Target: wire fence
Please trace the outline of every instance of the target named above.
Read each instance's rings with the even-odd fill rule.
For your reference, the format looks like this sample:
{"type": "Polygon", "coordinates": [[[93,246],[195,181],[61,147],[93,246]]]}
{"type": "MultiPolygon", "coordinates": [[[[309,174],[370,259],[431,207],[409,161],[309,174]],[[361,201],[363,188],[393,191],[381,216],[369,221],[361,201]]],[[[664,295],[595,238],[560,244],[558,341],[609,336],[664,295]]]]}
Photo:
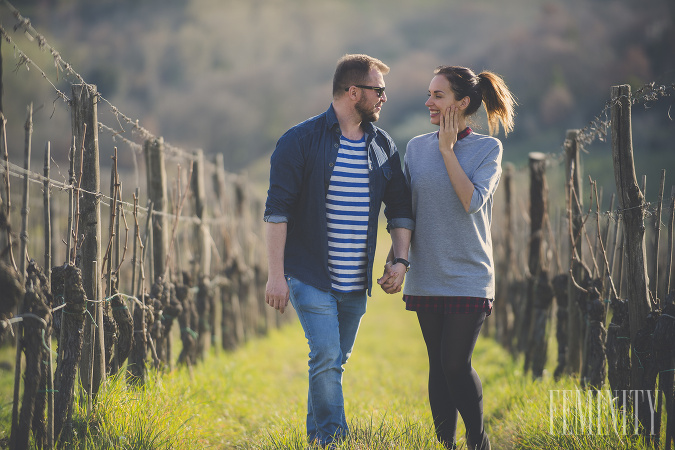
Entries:
{"type": "MultiPolygon", "coordinates": [[[[621,96],[607,101],[599,113],[586,125],[576,133],[577,144],[582,152],[588,154],[587,147],[596,141],[607,142],[608,134],[611,130],[611,120],[610,113],[611,109],[626,97],[621,96]]],[[[643,105],[645,109],[650,109],[657,103],[672,98],[675,93],[675,82],[668,85],[659,85],[655,82],[649,82],[640,87],[631,95],[630,100],[632,106],[643,105]]],[[[619,207],[611,210],[594,211],[590,209],[584,213],[582,219],[586,220],[590,217],[601,216],[613,222],[619,221],[626,212],[639,208],[643,210],[645,218],[654,218],[660,211],[661,206],[659,201],[646,201],[639,207],[623,208],[619,207]]],[[[545,153],[547,169],[561,168],[565,162],[565,150],[571,143],[566,139],[560,144],[560,150],[556,152],[545,153]]],[[[529,175],[529,165],[526,163],[515,168],[515,174],[524,177],[529,175]]],[[[666,114],[669,120],[673,121],[670,105],[666,114]]],[[[665,223],[661,222],[661,226],[666,227],[665,223]]],[[[668,207],[661,212],[667,212],[668,207]]]]}
{"type": "MultiPolygon", "coordinates": [[[[93,173],[75,173],[75,161],[84,161],[85,147],[94,137],[84,129],[81,143],[73,138],[67,175],[46,150],[45,174],[30,169],[30,137],[33,131],[31,113],[26,123],[26,157],[23,167],[8,160],[4,116],[2,120],[0,171],[4,179],[0,209],[1,279],[16,279],[26,292],[18,293],[14,312],[0,313],[0,343],[9,333],[17,342],[17,354],[10,448],[22,448],[25,436],[17,417],[23,352],[27,361],[31,352],[48,351],[51,356],[51,327],[60,324],[61,336],[54,336],[58,342],[57,378],[70,344],[77,346],[77,337],[64,337],[63,330],[74,316],[80,317],[87,340],[80,372],[97,372],[93,354],[107,352],[112,345],[120,353],[118,339],[129,343],[127,369],[133,383],[144,379],[147,350],[158,370],[174,365],[170,344],[172,324],[177,321],[183,348],[177,362],[192,365],[203,359],[212,344],[232,351],[242,343],[294,318],[291,313],[280,319],[264,303],[265,255],[262,251],[262,221],[251,218],[262,216],[261,205],[244,177],[226,171],[221,157],[209,162],[200,149],[189,150],[164,141],[101,95],[9,1],[1,0],[17,21],[11,32],[0,24],[0,39],[12,49],[16,62],[14,70],[35,70],[55,94],[53,115],[60,104],[71,112],[78,111],[79,94],[86,93],[98,107],[103,106],[110,114],[108,120],[95,120],[91,129],[106,133],[130,150],[137,170],[139,157],[151,158],[155,151],[163,168],[159,175],[165,184],[165,193],[160,193],[162,204],[139,205],[140,179],[138,172],[133,200],[123,199],[115,152],[110,194],[82,186],[82,179],[97,179],[100,186],[100,165],[97,160],[93,173]],[[30,214],[29,187],[38,185],[44,196],[45,229],[65,226],[65,264],[53,266],[51,250],[55,245],[50,235],[40,250],[40,238],[32,248],[27,245],[34,230],[22,229],[18,269],[11,252],[17,241],[12,221],[10,203],[13,190],[22,184],[25,205],[21,210],[23,224],[30,214]],[[88,293],[80,298],[85,306],[79,309],[67,303],[73,299],[60,291],[72,288],[72,281],[44,294],[48,302],[37,316],[22,303],[30,301],[28,291],[39,288],[26,271],[25,262],[41,250],[45,252],[45,272],[50,275],[71,266],[81,270],[82,277],[93,276],[93,283],[83,283],[88,293]],[[54,64],[52,71],[39,66],[11,33],[21,33],[41,52],[49,52],[54,64]],[[100,213],[95,220],[100,236],[89,236],[91,221],[85,223],[80,215],[80,203],[91,200],[100,213]],[[86,246],[95,239],[102,243],[92,269],[82,262],[86,246]],[[101,206],[110,211],[109,237],[103,237],[101,206]],[[163,163],[167,160],[177,161],[175,176],[170,177],[163,163]],[[26,347],[34,333],[41,339],[41,350],[26,347]],[[97,336],[110,332],[110,322],[119,328],[104,340],[97,336]],[[48,206],[52,193],[60,196],[55,208],[48,206]],[[212,189],[206,190],[204,185],[207,178],[213,179],[212,189]],[[70,84],[72,99],[60,85],[70,84]],[[128,264],[124,264],[128,248],[133,255],[128,264]],[[23,180],[10,189],[10,179],[23,180]],[[189,197],[193,207],[182,208],[189,197]],[[47,170],[54,162],[57,173],[47,170]],[[141,310],[142,316],[130,316],[141,310]],[[126,219],[133,216],[131,227],[126,219]]],[[[66,387],[60,389],[47,388],[40,391],[68,403],[66,387]]],[[[154,198],[159,194],[151,192],[150,162],[146,161],[147,198],[154,198]]],[[[90,399],[94,396],[94,385],[83,381],[82,388],[90,399]]],[[[80,126],[72,115],[73,135],[80,126]]],[[[111,361],[106,361],[104,371],[114,370],[111,361]]],[[[23,403],[35,401],[24,396],[23,403]]],[[[115,363],[125,365],[126,358],[115,363]]]]}

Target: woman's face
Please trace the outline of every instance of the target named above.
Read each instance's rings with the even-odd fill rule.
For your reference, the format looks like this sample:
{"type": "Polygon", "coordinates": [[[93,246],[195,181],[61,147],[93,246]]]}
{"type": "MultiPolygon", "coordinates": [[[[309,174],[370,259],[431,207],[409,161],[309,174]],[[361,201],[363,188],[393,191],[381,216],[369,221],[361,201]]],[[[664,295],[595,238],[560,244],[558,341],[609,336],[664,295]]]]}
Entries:
{"type": "Polygon", "coordinates": [[[461,102],[455,99],[455,94],[451,87],[450,83],[444,75],[436,75],[431,81],[429,87],[429,97],[425,104],[429,108],[431,124],[440,125],[440,116],[452,105],[456,105],[459,109],[461,102]]]}

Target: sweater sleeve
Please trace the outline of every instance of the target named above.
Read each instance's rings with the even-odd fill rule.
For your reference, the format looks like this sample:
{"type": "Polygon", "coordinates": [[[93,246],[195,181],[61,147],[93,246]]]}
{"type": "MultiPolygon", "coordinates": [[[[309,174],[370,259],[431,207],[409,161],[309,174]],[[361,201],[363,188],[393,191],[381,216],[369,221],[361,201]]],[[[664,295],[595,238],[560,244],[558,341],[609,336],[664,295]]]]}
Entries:
{"type": "Polygon", "coordinates": [[[502,145],[500,141],[495,139],[496,145],[488,152],[480,165],[470,178],[474,186],[474,190],[468,212],[470,214],[474,214],[482,208],[496,189],[500,179],[502,171],[501,165],[502,153],[502,145]]]}

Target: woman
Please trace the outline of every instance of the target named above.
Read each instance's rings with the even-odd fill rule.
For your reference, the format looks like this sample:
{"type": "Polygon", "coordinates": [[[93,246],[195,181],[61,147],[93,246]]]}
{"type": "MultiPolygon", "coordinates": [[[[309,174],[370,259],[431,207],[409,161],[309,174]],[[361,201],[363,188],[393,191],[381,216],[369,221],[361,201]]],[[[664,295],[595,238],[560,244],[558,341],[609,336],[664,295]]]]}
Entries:
{"type": "MultiPolygon", "coordinates": [[[[482,387],[480,379],[471,365],[471,356],[483,322],[491,312],[495,288],[493,254],[490,228],[493,197],[501,175],[502,144],[497,138],[475,133],[466,123],[483,103],[487,112],[490,135],[498,132],[500,121],[506,134],[513,129],[514,99],[503,80],[493,73],[485,72],[476,75],[469,68],[442,66],[435,70],[429,89],[429,98],[425,104],[429,110],[431,123],[440,126],[440,131],[415,137],[408,144],[405,156],[405,174],[412,191],[416,227],[412,236],[409,258],[410,269],[403,290],[407,310],[416,311],[428,352],[429,364],[429,399],[438,440],[448,448],[454,448],[458,411],[465,423],[468,449],[490,449],[490,443],[483,426],[482,387]]],[[[388,265],[381,283],[385,290],[400,290],[401,270],[388,265]]]]}

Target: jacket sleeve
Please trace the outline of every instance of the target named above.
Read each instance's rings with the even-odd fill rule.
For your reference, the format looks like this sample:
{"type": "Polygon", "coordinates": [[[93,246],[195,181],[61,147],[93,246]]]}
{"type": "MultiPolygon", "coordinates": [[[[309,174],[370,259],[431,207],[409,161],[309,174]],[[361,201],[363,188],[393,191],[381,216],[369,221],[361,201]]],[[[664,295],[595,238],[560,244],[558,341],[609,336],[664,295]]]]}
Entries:
{"type": "Polygon", "coordinates": [[[406,228],[414,231],[415,224],[412,212],[412,195],[407,181],[403,173],[399,154],[395,146],[392,141],[392,146],[391,155],[388,161],[392,170],[391,178],[388,180],[383,199],[385,206],[384,213],[387,219],[387,229],[390,230],[394,228],[406,228]]]}
{"type": "Polygon", "coordinates": [[[270,180],[263,221],[275,223],[288,222],[292,220],[292,212],[299,196],[302,184],[304,161],[299,140],[293,130],[289,130],[278,141],[270,161],[270,180]]]}

